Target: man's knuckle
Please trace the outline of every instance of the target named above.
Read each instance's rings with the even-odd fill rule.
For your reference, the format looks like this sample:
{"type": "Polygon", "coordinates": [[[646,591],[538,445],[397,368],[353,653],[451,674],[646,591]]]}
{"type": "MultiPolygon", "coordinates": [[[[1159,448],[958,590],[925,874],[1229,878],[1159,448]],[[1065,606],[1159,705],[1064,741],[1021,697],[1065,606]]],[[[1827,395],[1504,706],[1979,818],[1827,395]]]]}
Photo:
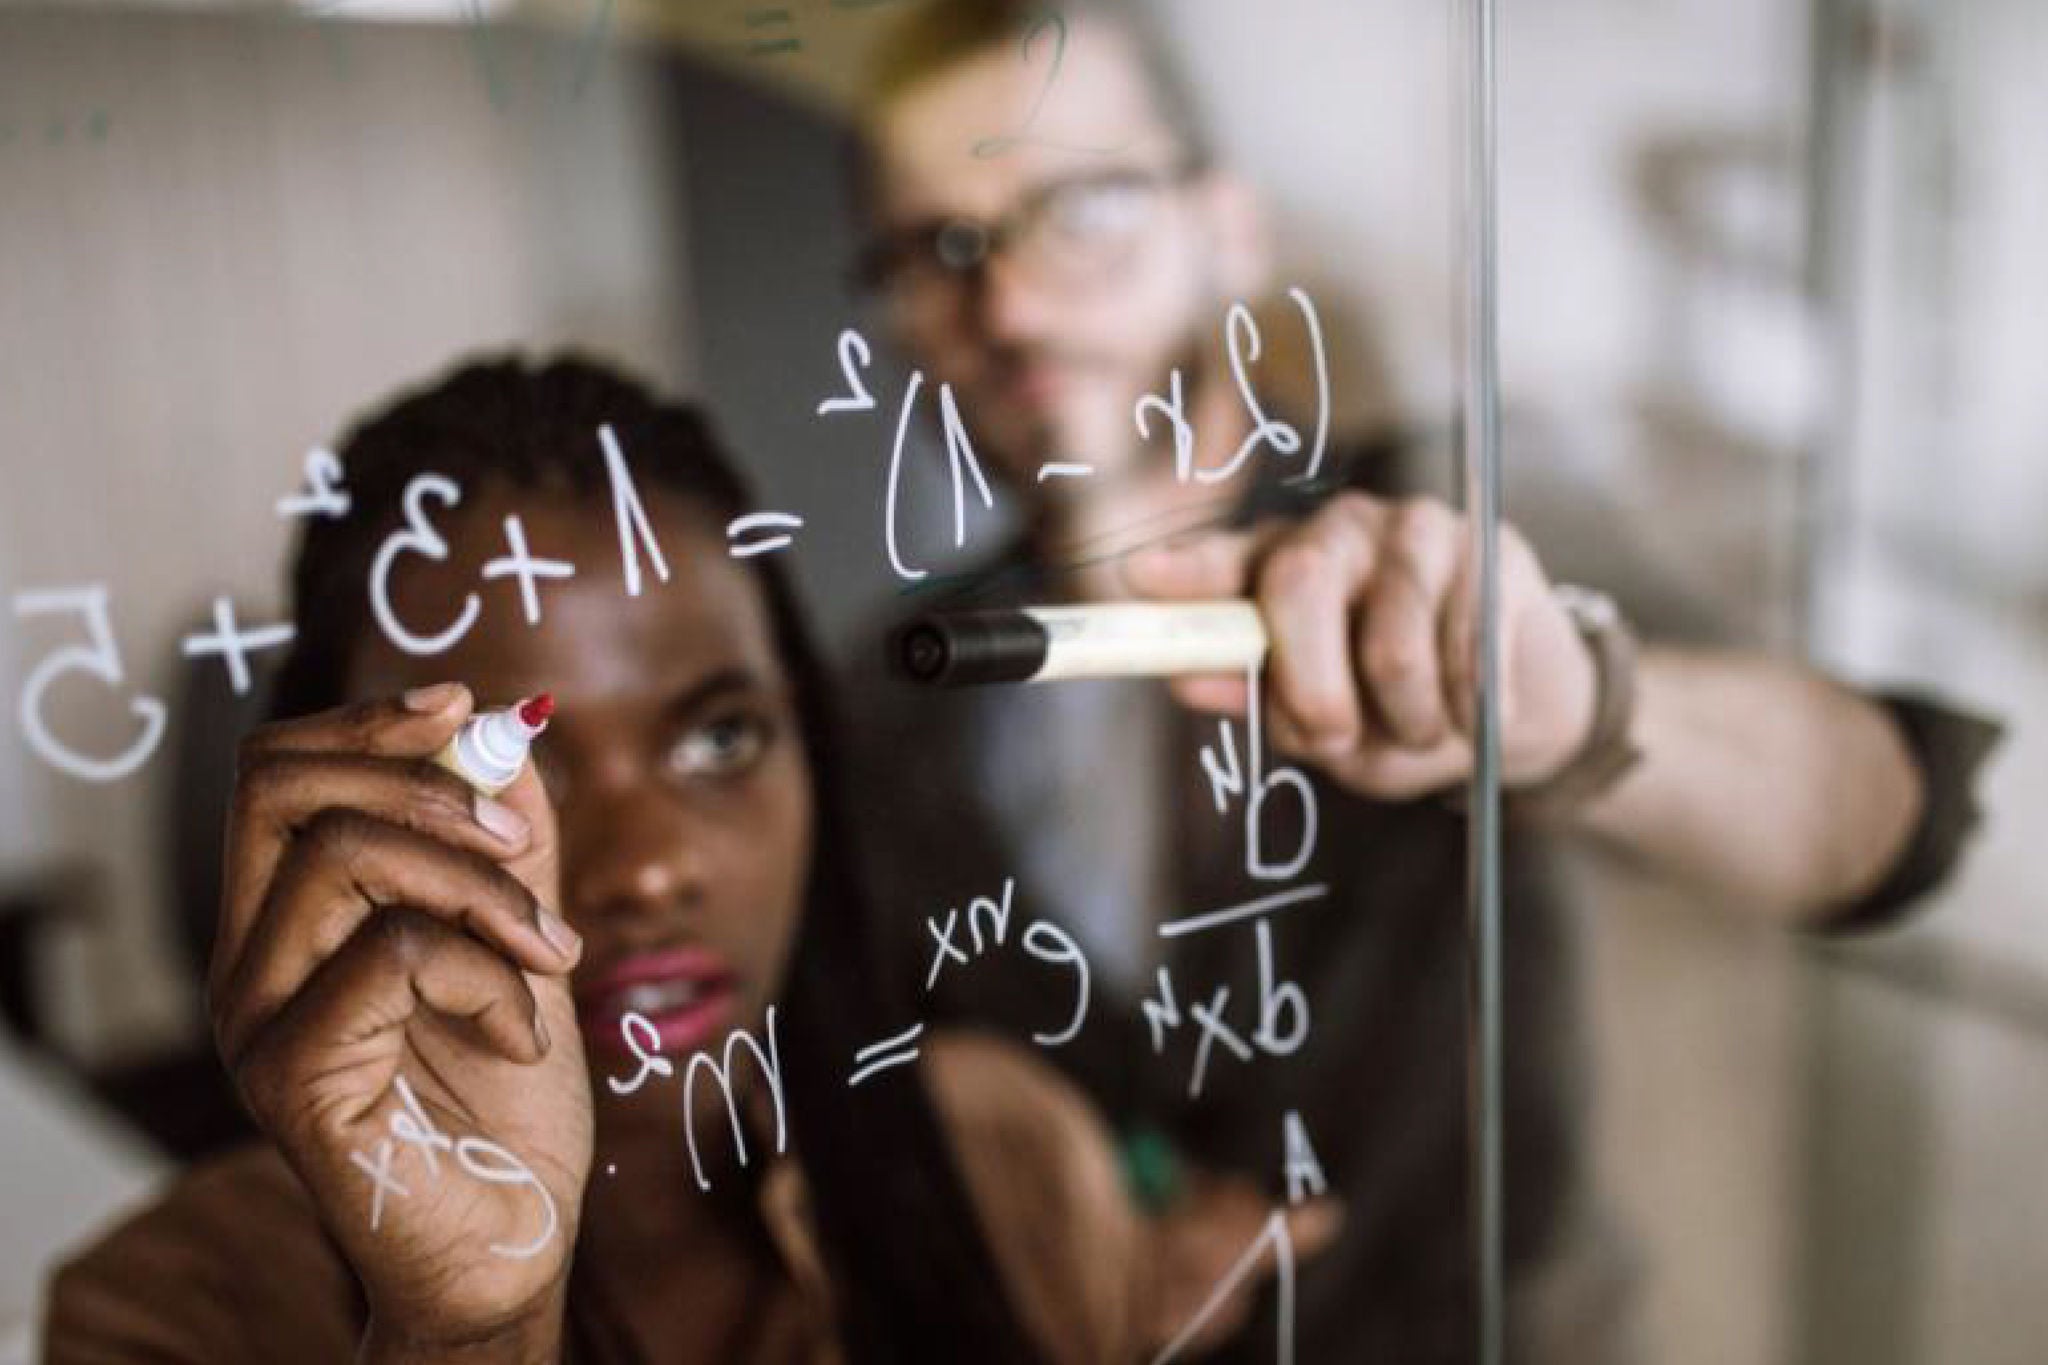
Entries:
{"type": "Polygon", "coordinates": [[[1338,559],[1334,546],[1324,534],[1302,534],[1277,547],[1269,559],[1262,578],[1268,590],[1283,596],[1309,590],[1326,581],[1336,570],[1338,559]]]}
{"type": "Polygon", "coordinates": [[[1375,525],[1385,516],[1385,505],[1381,500],[1361,491],[1352,489],[1340,492],[1327,501],[1317,516],[1317,521],[1341,523],[1353,527],[1375,525]]]}
{"type": "Polygon", "coordinates": [[[1317,675],[1306,676],[1297,674],[1282,679],[1275,701],[1284,718],[1284,722],[1301,737],[1327,734],[1347,727],[1354,713],[1354,699],[1348,687],[1338,681],[1317,675]]]}
{"type": "Polygon", "coordinates": [[[1368,673],[1377,679],[1392,682],[1405,682],[1420,676],[1428,666],[1427,652],[1414,641],[1404,638],[1376,638],[1368,643],[1365,662],[1368,673]]]}
{"type": "Polygon", "coordinates": [[[1511,569],[1520,571],[1535,570],[1540,571],[1540,559],[1533,545],[1513,525],[1503,522],[1500,528],[1500,546],[1504,564],[1511,569]]]}
{"type": "Polygon", "coordinates": [[[1449,538],[1458,528],[1457,516],[1444,502],[1432,497],[1418,497],[1404,501],[1396,512],[1395,519],[1398,534],[1402,537],[1435,541],[1449,538]]]}

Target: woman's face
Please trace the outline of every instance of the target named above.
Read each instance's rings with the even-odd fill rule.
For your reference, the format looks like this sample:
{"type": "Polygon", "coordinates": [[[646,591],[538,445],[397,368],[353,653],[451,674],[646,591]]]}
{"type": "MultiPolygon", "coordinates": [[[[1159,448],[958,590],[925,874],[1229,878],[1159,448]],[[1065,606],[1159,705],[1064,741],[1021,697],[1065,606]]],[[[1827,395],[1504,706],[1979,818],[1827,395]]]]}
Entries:
{"type": "Polygon", "coordinates": [[[617,526],[603,501],[485,488],[467,491],[459,519],[440,522],[451,552],[444,562],[411,555],[393,575],[391,601],[400,621],[428,633],[456,619],[470,591],[483,605],[474,625],[454,647],[427,659],[404,654],[373,630],[351,670],[352,694],[383,695],[442,679],[468,683],[481,709],[552,691],[558,709],[533,754],[561,820],[564,913],[586,941],[574,983],[582,1031],[595,1069],[624,1077],[636,1070],[621,1031],[628,1012],[650,1021],[661,1052],[678,1059],[721,1042],[733,1027],[758,1028],[783,979],[809,875],[813,836],[812,783],[789,680],[776,649],[764,593],[692,507],[674,496],[643,489],[647,514],[673,573],[666,585],[650,572],[637,599],[624,591],[617,526]],[[537,581],[540,621],[526,624],[516,578],[483,579],[483,565],[508,553],[503,520],[516,512],[533,556],[573,563],[574,577],[537,581]]]}

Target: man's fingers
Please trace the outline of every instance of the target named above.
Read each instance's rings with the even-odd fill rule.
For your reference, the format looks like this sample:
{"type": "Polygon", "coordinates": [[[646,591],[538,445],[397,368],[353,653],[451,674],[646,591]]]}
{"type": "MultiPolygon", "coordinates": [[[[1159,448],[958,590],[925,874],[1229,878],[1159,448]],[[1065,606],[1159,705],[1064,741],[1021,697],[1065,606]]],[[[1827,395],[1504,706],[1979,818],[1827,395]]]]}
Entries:
{"type": "Polygon", "coordinates": [[[403,904],[461,929],[527,970],[560,975],[572,967],[580,947],[573,933],[511,873],[485,859],[355,811],[329,810],[317,814],[284,858],[263,909],[238,956],[219,959],[225,988],[215,994],[215,1023],[224,1056],[233,1057],[260,1024],[298,992],[320,963],[344,946],[375,911],[403,904]]]}
{"type": "Polygon", "coordinates": [[[1500,612],[1500,686],[1503,729],[1516,720],[1528,682],[1520,655],[1537,614],[1545,609],[1562,612],[1555,602],[1549,578],[1533,548],[1510,525],[1501,527],[1502,586],[1500,612]]]}
{"type": "Polygon", "coordinates": [[[514,1062],[531,1063],[543,1057],[551,1043],[539,1021],[538,1002],[524,974],[501,954],[427,914],[403,908],[382,911],[321,964],[298,994],[260,1026],[241,1052],[237,1078],[253,1107],[266,1116],[282,1116],[297,1106],[309,1106],[338,1120],[354,1117],[345,1112],[353,1103],[372,1104],[383,1089],[374,1077],[355,1076],[347,1093],[328,1093],[329,1083],[350,1073],[334,1062],[407,1025],[422,1006],[487,1050],[514,1062]]]}
{"type": "Polygon", "coordinates": [[[1462,554],[1447,588],[1440,653],[1444,663],[1443,682],[1446,703],[1458,732],[1469,740],[1476,732],[1478,619],[1474,559],[1462,554]]]}
{"type": "Polygon", "coordinates": [[[1318,754],[1347,751],[1361,743],[1365,728],[1359,681],[1352,668],[1353,615],[1375,569],[1377,529],[1383,513],[1378,505],[1362,499],[1332,501],[1301,527],[1277,542],[1259,565],[1256,597],[1271,640],[1266,703],[1283,732],[1297,736],[1308,751],[1318,754]]]}
{"type": "Polygon", "coordinates": [[[1119,571],[1126,586],[1141,597],[1172,599],[1224,598],[1244,596],[1250,583],[1252,568],[1270,532],[1257,530],[1249,532],[1219,530],[1193,533],[1131,552],[1119,561],[1119,571]]]}
{"type": "MultiPolygon", "coordinates": [[[[1520,681],[1517,657],[1521,632],[1528,616],[1551,591],[1548,579],[1533,551],[1511,527],[1503,526],[1500,541],[1500,587],[1497,607],[1500,630],[1497,653],[1499,705],[1503,727],[1514,721],[1520,681]]],[[[1459,733],[1469,739],[1476,731],[1479,625],[1475,559],[1463,553],[1447,587],[1442,656],[1445,662],[1444,693],[1459,733]]]]}
{"type": "Polygon", "coordinates": [[[1462,546],[1459,518],[1440,503],[1420,500],[1405,504],[1392,515],[1380,545],[1372,581],[1357,627],[1357,667],[1370,703],[1369,710],[1383,721],[1396,743],[1423,749],[1442,741],[1450,726],[1440,656],[1444,635],[1440,623],[1448,605],[1446,597],[1456,575],[1462,546]]]}
{"type": "Polygon", "coordinates": [[[1196,711],[1239,718],[1245,714],[1248,702],[1248,684],[1243,676],[1188,675],[1173,679],[1170,684],[1172,695],[1182,704],[1196,711]]]}

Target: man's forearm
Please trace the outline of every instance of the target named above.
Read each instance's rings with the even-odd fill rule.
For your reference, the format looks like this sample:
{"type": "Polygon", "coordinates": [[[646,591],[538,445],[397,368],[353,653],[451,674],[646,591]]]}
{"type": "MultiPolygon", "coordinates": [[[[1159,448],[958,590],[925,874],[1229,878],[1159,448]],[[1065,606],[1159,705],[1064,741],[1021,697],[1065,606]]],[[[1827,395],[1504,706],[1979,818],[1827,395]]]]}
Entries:
{"type": "Polygon", "coordinates": [[[1601,840],[1767,915],[1800,921],[1817,919],[1874,888],[1892,867],[1920,816],[1924,796],[1920,774],[1896,726],[1880,706],[1806,669],[1755,655],[1646,649],[1640,659],[1634,735],[1644,760],[1579,815],[1579,826],[1601,840]]]}

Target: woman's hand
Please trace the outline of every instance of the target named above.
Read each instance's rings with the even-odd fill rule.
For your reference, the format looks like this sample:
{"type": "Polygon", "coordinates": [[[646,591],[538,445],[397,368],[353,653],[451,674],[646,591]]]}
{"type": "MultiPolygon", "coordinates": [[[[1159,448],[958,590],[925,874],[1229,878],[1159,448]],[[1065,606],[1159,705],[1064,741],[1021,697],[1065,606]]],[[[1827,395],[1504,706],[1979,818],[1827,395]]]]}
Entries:
{"type": "Polygon", "coordinates": [[[208,985],[216,1043],[247,1105],[305,1183],[367,1292],[374,1343],[442,1355],[500,1340],[552,1351],[592,1148],[592,1102],[567,977],[581,945],[553,910],[560,893],[555,817],[530,767],[494,802],[429,761],[472,712],[467,690],[446,685],[265,728],[245,743],[230,824],[222,915],[208,985]]]}

